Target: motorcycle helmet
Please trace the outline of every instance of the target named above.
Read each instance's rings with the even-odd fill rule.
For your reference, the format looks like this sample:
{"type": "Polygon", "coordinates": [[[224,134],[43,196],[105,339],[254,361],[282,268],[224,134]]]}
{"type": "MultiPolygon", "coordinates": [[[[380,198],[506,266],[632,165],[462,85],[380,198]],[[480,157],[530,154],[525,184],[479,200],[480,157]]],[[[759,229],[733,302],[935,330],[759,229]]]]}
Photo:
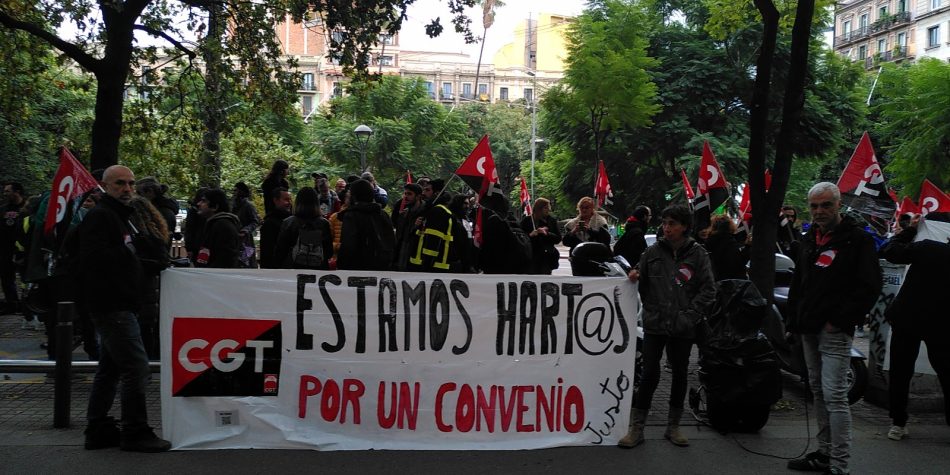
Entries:
{"type": "Polygon", "coordinates": [[[572,275],[577,276],[604,276],[604,271],[601,265],[609,261],[613,261],[613,254],[607,245],[597,242],[584,242],[579,244],[571,250],[570,259],[572,275]]]}

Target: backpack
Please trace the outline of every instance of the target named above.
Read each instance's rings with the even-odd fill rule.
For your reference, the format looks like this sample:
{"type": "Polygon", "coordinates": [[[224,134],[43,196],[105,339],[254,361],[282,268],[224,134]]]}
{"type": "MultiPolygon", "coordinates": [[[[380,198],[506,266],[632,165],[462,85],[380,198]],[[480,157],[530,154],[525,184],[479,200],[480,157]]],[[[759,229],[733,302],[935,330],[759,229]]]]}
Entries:
{"type": "Polygon", "coordinates": [[[369,240],[367,251],[374,253],[371,262],[374,262],[376,270],[386,270],[390,269],[395,259],[395,237],[391,225],[388,224],[382,214],[372,217],[372,234],[369,240]]]}
{"type": "Polygon", "coordinates": [[[301,221],[298,231],[298,238],[291,251],[291,256],[292,262],[295,268],[317,268],[322,267],[324,263],[323,242],[322,230],[316,224],[301,221]]]}
{"type": "Polygon", "coordinates": [[[528,268],[531,264],[533,256],[533,250],[531,240],[528,234],[511,218],[506,219],[502,218],[509,228],[512,236],[512,244],[509,251],[510,261],[513,269],[517,269],[519,273],[528,268]]]}

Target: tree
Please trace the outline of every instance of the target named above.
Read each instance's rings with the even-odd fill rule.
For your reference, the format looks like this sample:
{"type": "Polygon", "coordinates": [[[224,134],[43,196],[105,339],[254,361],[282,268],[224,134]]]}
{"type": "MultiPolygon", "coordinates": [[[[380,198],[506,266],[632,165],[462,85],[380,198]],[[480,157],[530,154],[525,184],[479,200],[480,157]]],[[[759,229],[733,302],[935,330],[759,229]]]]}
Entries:
{"type": "Polygon", "coordinates": [[[920,185],[926,177],[942,189],[950,188],[950,128],[950,72],[950,64],[928,57],[913,65],[905,67],[888,64],[880,75],[873,108],[877,116],[878,128],[884,143],[888,143],[889,162],[884,169],[888,172],[889,183],[901,189],[902,194],[916,198],[920,191],[920,185]]]}
{"type": "MultiPolygon", "coordinates": [[[[329,50],[344,66],[365,72],[371,46],[377,43],[381,31],[395,32],[399,30],[407,8],[415,0],[372,0],[356,2],[345,0],[264,0],[257,2],[237,0],[130,0],[119,2],[108,0],[77,0],[68,2],[16,0],[0,4],[0,23],[7,28],[26,32],[46,42],[63,53],[96,78],[97,92],[94,121],[91,134],[92,168],[102,168],[117,163],[123,120],[124,91],[132,68],[141,64],[152,64],[156,57],[157,47],[138,47],[133,33],[140,31],[166,41],[180,53],[192,59],[199,56],[185,38],[203,35],[207,26],[201,17],[213,9],[221,14],[220,21],[229,25],[229,34],[223,37],[221,61],[237,64],[229,69],[248,86],[248,96],[265,98],[261,105],[287,106],[298,81],[296,75],[286,71],[280,61],[280,47],[271,27],[286,13],[291,13],[298,21],[319,11],[327,29],[346,32],[331,40],[329,50]],[[58,35],[54,30],[65,23],[75,24],[79,31],[78,39],[71,41],[58,35]],[[178,27],[183,17],[185,27],[178,27]]],[[[456,30],[465,33],[468,40],[474,40],[468,28],[470,21],[464,14],[464,8],[474,5],[474,0],[445,0],[453,13],[456,30]]],[[[426,29],[432,37],[441,33],[442,27],[437,18],[426,29]]]]}
{"type": "Polygon", "coordinates": [[[318,170],[343,175],[359,170],[360,147],[353,131],[358,124],[367,124],[374,132],[367,146],[367,163],[377,179],[384,187],[401,186],[407,170],[416,175],[448,178],[474,146],[476,141],[468,135],[461,115],[449,112],[446,108],[429,98],[424,82],[420,78],[408,79],[392,76],[385,76],[376,81],[349,83],[348,95],[333,100],[312,117],[308,130],[309,136],[315,147],[314,154],[305,159],[305,172],[318,170]]]}

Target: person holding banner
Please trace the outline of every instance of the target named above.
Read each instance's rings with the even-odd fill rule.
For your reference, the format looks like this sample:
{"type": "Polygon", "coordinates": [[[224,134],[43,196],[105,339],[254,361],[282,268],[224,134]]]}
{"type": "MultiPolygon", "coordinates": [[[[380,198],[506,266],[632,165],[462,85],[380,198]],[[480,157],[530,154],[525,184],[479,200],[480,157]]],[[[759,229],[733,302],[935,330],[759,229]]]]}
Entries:
{"type": "Polygon", "coordinates": [[[635,399],[627,433],[617,444],[624,448],[636,447],[644,441],[643,431],[660,375],[660,361],[665,347],[672,370],[672,384],[669,402],[668,424],[664,436],[676,446],[689,446],[689,441],[679,428],[687,390],[687,372],[690,354],[696,334],[696,326],[709,315],[716,298],[716,292],[710,262],[705,249],[689,236],[692,219],[691,209],[683,205],[672,205],[662,211],[662,236],[641,255],[639,263],[628,275],[629,280],[639,283],[639,291],[643,306],[643,372],[640,386],[635,399]]]}
{"type": "Polygon", "coordinates": [[[788,469],[847,474],[852,437],[852,421],[848,397],[848,370],[850,366],[852,342],[855,326],[862,322],[877,300],[882,288],[882,274],[873,240],[852,217],[841,215],[842,197],[839,187],[829,181],[813,185],[807,196],[813,224],[803,238],[788,299],[789,317],[787,330],[800,336],[818,423],[818,450],[788,462],[788,469]]]}
{"type": "Polygon", "coordinates": [[[148,361],[136,315],[141,306],[143,271],[135,246],[136,231],[130,223],[133,211],[130,205],[135,183],[133,172],[125,166],[115,165],[105,169],[102,181],[106,193],[97,205],[86,216],[79,227],[79,265],[82,294],[100,339],[101,349],[99,364],[93,383],[87,410],[87,427],[85,431],[85,449],[90,450],[119,446],[123,450],[141,452],[161,452],[170,449],[170,443],[158,437],[147,423],[146,387],[150,379],[148,361]],[[109,414],[121,379],[121,431],[109,414]]]}
{"type": "MultiPolygon", "coordinates": [[[[889,409],[892,424],[887,437],[892,440],[900,440],[908,435],[907,425],[908,415],[907,410],[909,389],[921,343],[925,343],[929,360],[937,375],[943,390],[946,422],[950,425],[950,348],[943,342],[950,328],[944,301],[937,297],[946,291],[946,273],[950,265],[950,240],[940,241],[930,239],[916,240],[918,223],[914,222],[887,242],[881,250],[882,257],[895,264],[910,264],[904,282],[895,298],[885,312],[885,316],[891,327],[891,339],[888,354],[890,358],[889,409]]],[[[924,220],[950,222],[950,213],[942,212],[925,215],[924,220]]]]}
{"type": "Polygon", "coordinates": [[[578,216],[568,221],[565,226],[565,232],[562,243],[572,249],[582,242],[599,242],[605,245],[609,246],[611,239],[606,219],[595,212],[595,204],[593,198],[589,197],[583,197],[578,201],[577,206],[578,216]]]}

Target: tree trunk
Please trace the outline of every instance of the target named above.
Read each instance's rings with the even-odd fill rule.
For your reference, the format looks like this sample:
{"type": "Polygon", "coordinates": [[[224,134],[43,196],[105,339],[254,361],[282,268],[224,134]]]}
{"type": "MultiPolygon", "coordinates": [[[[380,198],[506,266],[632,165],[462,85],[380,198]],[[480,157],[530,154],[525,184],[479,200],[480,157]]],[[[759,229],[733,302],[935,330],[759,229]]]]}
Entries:
{"type": "Polygon", "coordinates": [[[221,166],[220,133],[225,120],[224,87],[222,73],[222,42],[221,5],[213,2],[209,9],[209,20],[208,33],[204,43],[203,59],[205,64],[205,88],[206,98],[203,105],[204,110],[203,119],[205,128],[202,144],[202,169],[200,175],[201,186],[219,189],[221,180],[221,166]]]}
{"type": "Polygon", "coordinates": [[[104,8],[103,14],[107,23],[107,39],[102,59],[97,64],[98,68],[92,71],[97,78],[97,93],[94,119],[91,136],[91,170],[104,169],[119,162],[119,145],[123,122],[123,109],[125,88],[130,68],[133,46],[133,28],[134,18],[130,19],[104,8]]]}
{"type": "Polygon", "coordinates": [[[755,0],[755,5],[763,16],[764,26],[762,48],[757,63],[757,73],[754,88],[750,128],[749,163],[749,181],[751,188],[752,219],[754,234],[751,254],[750,277],[762,295],[771,301],[773,295],[776,243],[780,209],[783,203],[791,169],[793,144],[804,105],[804,88],[808,65],[808,54],[815,0],[801,0],[798,4],[792,35],[790,67],[784,97],[782,121],[778,139],[770,189],[766,193],[764,176],[765,166],[765,147],[768,119],[768,102],[770,91],[771,71],[777,33],[778,13],[771,0],[755,0]]]}

